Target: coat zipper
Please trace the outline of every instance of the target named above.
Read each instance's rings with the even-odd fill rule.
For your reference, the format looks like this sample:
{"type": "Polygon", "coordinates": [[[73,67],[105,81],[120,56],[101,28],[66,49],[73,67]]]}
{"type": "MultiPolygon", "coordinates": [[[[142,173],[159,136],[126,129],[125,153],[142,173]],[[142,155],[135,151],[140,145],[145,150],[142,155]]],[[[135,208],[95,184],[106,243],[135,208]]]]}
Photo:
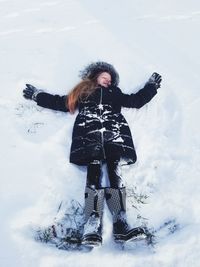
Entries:
{"type": "Polygon", "coordinates": [[[102,120],[101,116],[102,118],[102,114],[101,110],[103,109],[102,104],[102,89],[101,87],[101,92],[100,101],[99,106],[100,104],[100,120],[102,128],[101,135],[102,144],[104,157],[105,159],[104,141],[103,130],[103,125],[102,120]]]}

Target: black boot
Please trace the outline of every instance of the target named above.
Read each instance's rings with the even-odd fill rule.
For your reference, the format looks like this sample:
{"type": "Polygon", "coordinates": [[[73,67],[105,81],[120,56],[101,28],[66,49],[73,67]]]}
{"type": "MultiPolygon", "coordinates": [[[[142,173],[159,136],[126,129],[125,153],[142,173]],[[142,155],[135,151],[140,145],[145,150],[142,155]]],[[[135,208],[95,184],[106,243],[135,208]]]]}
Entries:
{"type": "Polygon", "coordinates": [[[104,195],[104,189],[94,189],[90,187],[86,187],[85,196],[85,223],[84,227],[82,240],[82,244],[90,246],[98,246],[102,244],[102,219],[103,215],[104,195]]]}
{"type": "Polygon", "coordinates": [[[113,232],[114,240],[117,242],[123,242],[132,240],[136,240],[146,238],[145,229],[142,227],[131,228],[127,222],[126,217],[126,192],[125,187],[123,188],[107,188],[105,189],[106,195],[106,199],[108,206],[109,209],[113,217],[113,232]]]}

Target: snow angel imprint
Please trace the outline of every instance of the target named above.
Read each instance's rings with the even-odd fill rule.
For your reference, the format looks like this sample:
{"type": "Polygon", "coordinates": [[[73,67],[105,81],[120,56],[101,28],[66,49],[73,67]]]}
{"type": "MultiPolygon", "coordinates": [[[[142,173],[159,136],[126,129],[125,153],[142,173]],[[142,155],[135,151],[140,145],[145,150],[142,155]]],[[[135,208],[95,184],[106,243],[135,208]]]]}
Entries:
{"type": "Polygon", "coordinates": [[[74,113],[78,108],[78,114],[75,121],[73,129],[70,156],[70,162],[79,165],[87,166],[87,173],[85,193],[85,221],[82,239],[82,244],[91,245],[98,245],[102,243],[102,221],[104,202],[104,198],[113,217],[113,237],[116,242],[124,242],[145,234],[145,230],[141,227],[131,228],[126,219],[126,192],[120,172],[120,164],[131,164],[135,163],[137,158],[130,129],[127,122],[121,112],[122,107],[139,109],[151,100],[156,94],[161,82],[161,76],[154,72],[143,88],[134,94],[124,94],[118,86],[119,82],[119,75],[113,66],[105,62],[96,62],[88,65],[80,72],[81,81],[74,87],[67,96],[53,95],[38,89],[28,83],[23,91],[24,98],[36,101],[38,105],[42,107],[60,111],[74,113]],[[106,163],[110,186],[105,188],[102,187],[102,165],[106,163]]]}

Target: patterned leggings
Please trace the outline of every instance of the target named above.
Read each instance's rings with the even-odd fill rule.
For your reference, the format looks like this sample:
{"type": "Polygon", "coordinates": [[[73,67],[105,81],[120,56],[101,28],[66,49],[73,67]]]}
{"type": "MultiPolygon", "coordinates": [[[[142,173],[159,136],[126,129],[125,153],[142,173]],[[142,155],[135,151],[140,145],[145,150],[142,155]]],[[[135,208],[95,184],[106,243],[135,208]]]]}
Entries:
{"type": "MultiPolygon", "coordinates": [[[[92,187],[96,189],[99,189],[103,187],[101,186],[102,180],[102,162],[99,160],[95,160],[88,164],[87,171],[87,186],[92,187]]],[[[108,176],[111,189],[112,188],[120,188],[124,187],[122,179],[118,160],[114,161],[108,160],[106,162],[107,166],[108,176]]]]}

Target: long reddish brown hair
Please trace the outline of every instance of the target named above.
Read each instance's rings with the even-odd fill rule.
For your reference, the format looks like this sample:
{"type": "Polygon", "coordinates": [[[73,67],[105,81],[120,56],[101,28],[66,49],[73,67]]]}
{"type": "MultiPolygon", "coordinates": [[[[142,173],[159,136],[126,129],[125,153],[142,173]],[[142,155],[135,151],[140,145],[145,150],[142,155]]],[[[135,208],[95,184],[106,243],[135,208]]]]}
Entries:
{"type": "Polygon", "coordinates": [[[97,76],[92,79],[85,79],[78,83],[71,91],[68,95],[66,102],[66,106],[67,106],[70,112],[70,113],[74,113],[77,107],[78,101],[81,100],[85,99],[91,94],[94,92],[97,86],[97,76]]]}

